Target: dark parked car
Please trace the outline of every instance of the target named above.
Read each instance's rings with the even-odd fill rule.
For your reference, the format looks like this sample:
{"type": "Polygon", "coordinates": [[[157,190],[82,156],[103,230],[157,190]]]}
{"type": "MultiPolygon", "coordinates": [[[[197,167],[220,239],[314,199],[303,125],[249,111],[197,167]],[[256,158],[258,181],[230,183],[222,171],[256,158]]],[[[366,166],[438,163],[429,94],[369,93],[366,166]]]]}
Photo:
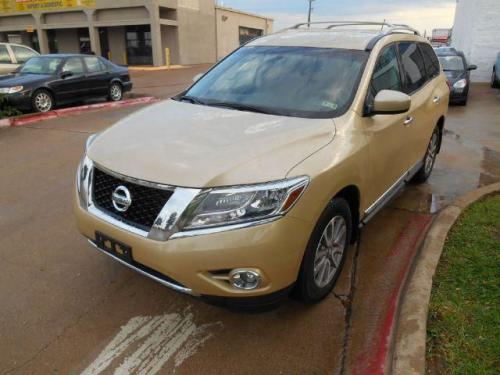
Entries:
{"type": "Polygon", "coordinates": [[[466,105],[467,103],[470,84],[470,71],[477,69],[477,65],[468,65],[467,61],[463,52],[458,51],[453,48],[436,48],[435,50],[448,80],[451,92],[450,95],[450,103],[455,104],[466,105]]]}
{"type": "Polygon", "coordinates": [[[491,86],[494,88],[500,88],[500,51],[497,55],[494,67],[493,68],[491,82],[491,86]]]}
{"type": "Polygon", "coordinates": [[[100,57],[87,55],[63,54],[37,56],[30,59],[13,74],[0,77],[0,94],[5,94],[11,104],[23,110],[33,110],[39,112],[46,112],[58,105],[90,98],[106,97],[112,101],[120,101],[123,97],[123,93],[131,90],[132,84],[127,68],[116,65],[100,57]]]}

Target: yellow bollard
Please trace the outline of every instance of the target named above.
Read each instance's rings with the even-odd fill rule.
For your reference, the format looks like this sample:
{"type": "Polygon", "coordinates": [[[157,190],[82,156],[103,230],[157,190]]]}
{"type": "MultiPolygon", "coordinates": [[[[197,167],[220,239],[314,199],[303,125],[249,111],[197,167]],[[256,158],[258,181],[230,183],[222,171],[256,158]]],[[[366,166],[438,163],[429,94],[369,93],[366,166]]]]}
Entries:
{"type": "Polygon", "coordinates": [[[170,68],[170,50],[169,48],[165,48],[165,60],[167,68],[170,68]]]}
{"type": "Polygon", "coordinates": [[[124,65],[128,65],[127,53],[125,52],[124,51],[123,56],[124,65]]]}
{"type": "Polygon", "coordinates": [[[111,61],[112,61],[112,55],[111,51],[108,51],[108,60],[111,61]]]}

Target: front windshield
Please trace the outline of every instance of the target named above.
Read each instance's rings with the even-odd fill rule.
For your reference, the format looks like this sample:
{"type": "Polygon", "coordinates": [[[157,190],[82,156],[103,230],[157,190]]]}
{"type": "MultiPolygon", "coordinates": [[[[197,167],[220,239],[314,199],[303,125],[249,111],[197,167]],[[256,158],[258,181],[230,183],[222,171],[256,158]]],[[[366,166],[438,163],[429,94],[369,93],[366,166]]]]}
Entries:
{"type": "Polygon", "coordinates": [[[462,58],[458,56],[440,56],[439,59],[443,68],[443,70],[448,71],[461,71],[465,70],[464,63],[462,58]]]}
{"type": "Polygon", "coordinates": [[[20,73],[29,74],[55,74],[63,58],[55,57],[35,57],[30,59],[24,64],[20,70],[20,73]]]}
{"type": "Polygon", "coordinates": [[[301,47],[250,47],[241,48],[218,65],[186,92],[184,96],[199,104],[233,107],[233,108],[289,116],[316,118],[329,118],[338,116],[345,112],[352,102],[363,69],[368,56],[368,52],[340,49],[301,47]]]}

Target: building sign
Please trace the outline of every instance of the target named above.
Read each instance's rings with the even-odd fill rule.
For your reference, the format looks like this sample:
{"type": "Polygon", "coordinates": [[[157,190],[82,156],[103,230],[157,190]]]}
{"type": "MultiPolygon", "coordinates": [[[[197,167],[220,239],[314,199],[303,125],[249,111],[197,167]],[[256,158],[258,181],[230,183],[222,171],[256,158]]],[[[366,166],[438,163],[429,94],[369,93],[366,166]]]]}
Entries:
{"type": "Polygon", "coordinates": [[[27,12],[38,11],[46,11],[63,10],[73,8],[82,8],[95,7],[96,3],[96,0],[0,0],[0,14],[5,13],[27,12]]]}

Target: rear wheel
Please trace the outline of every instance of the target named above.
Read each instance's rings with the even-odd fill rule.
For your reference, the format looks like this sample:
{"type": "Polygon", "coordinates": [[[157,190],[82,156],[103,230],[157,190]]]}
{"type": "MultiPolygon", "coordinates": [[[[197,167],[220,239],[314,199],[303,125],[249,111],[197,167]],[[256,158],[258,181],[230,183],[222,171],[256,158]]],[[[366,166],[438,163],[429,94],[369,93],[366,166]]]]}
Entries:
{"type": "Polygon", "coordinates": [[[40,89],[35,92],[32,97],[32,106],[34,111],[43,113],[52,110],[54,106],[54,100],[52,95],[49,91],[44,89],[40,89]]]}
{"type": "Polygon", "coordinates": [[[433,133],[430,141],[423,161],[423,165],[414,177],[412,181],[416,183],[422,183],[427,181],[431,174],[437,157],[441,136],[439,127],[436,127],[433,133]]]}
{"type": "Polygon", "coordinates": [[[303,259],[299,276],[296,287],[296,292],[298,297],[305,302],[310,303],[314,303],[318,302],[327,296],[331,291],[341,271],[349,244],[352,231],[352,216],[349,205],[345,199],[341,198],[335,198],[328,206],[322,214],[311,236],[303,259]]]}
{"type": "Polygon", "coordinates": [[[116,82],[115,82],[113,83],[112,83],[109,89],[109,92],[108,97],[110,101],[120,101],[123,97],[123,89],[121,84],[116,82]]]}

